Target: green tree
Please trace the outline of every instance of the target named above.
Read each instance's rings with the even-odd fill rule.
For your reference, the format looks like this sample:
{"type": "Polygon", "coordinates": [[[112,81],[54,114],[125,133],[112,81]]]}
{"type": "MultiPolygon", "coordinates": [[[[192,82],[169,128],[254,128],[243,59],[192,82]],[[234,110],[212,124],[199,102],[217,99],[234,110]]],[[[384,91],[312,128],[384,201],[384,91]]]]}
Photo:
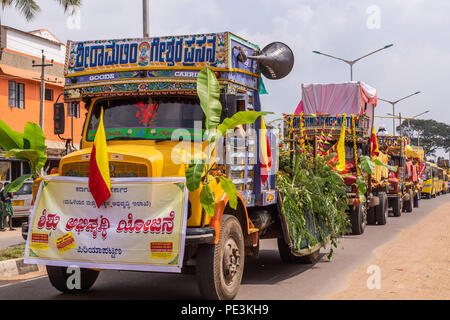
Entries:
{"type": "Polygon", "coordinates": [[[446,124],[430,119],[426,120],[420,119],[413,119],[409,120],[403,120],[401,126],[397,126],[397,131],[402,130],[402,134],[411,138],[411,145],[417,145],[417,143],[424,148],[425,153],[427,156],[434,155],[438,149],[442,149],[446,152],[450,152],[450,126],[446,124]]]}
{"type": "MultiPolygon", "coordinates": [[[[31,21],[41,10],[39,4],[34,0],[0,0],[0,7],[1,11],[8,7],[14,7],[24,16],[27,21],[31,21]]],[[[63,7],[65,13],[73,14],[75,9],[81,6],[81,0],[55,0],[59,5],[63,7]]],[[[0,45],[0,60],[2,56],[2,48],[0,45]]],[[[0,31],[2,24],[0,16],[0,31]]]]}

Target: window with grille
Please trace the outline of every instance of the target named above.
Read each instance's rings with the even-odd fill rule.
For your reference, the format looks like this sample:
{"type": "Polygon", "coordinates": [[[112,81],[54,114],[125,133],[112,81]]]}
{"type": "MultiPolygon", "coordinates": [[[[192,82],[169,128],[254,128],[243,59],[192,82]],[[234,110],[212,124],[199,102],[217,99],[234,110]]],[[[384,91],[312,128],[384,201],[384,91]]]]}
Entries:
{"type": "Polygon", "coordinates": [[[9,81],[8,84],[8,106],[17,108],[24,109],[24,89],[25,85],[22,83],[18,83],[14,81],[9,81]]]}
{"type": "Polygon", "coordinates": [[[45,89],[45,100],[52,101],[53,101],[53,90],[51,89],[45,89]]]}

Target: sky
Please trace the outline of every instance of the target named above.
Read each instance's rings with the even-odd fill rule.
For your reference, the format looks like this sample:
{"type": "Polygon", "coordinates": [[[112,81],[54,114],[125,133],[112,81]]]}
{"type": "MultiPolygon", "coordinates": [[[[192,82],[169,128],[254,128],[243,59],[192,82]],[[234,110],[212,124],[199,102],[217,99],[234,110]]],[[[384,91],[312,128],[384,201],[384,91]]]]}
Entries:
{"type": "MultiPolygon", "coordinates": [[[[312,53],[315,50],[342,58],[352,60],[390,44],[394,45],[361,60],[353,66],[353,79],[364,82],[377,89],[379,98],[392,101],[400,99],[417,91],[422,92],[396,104],[396,113],[400,112],[403,117],[412,117],[428,110],[420,119],[432,119],[450,124],[450,114],[447,110],[446,87],[450,82],[449,36],[450,24],[450,1],[446,0],[296,0],[200,0],[149,0],[150,36],[174,35],[230,31],[258,45],[262,48],[271,42],[280,41],[288,45],[294,53],[295,61],[293,69],[288,76],[280,80],[264,80],[268,94],[261,97],[263,109],[277,114],[293,112],[301,99],[301,83],[342,83],[350,80],[350,70],[348,65],[340,61],[312,53]]],[[[2,24],[27,31],[43,28],[49,29],[62,41],[142,37],[142,0],[83,0],[77,20],[72,18],[53,0],[37,0],[42,10],[34,20],[27,22],[15,9],[7,8],[1,12],[2,24]]],[[[379,100],[375,116],[385,116],[392,111],[392,105],[379,100]]],[[[392,119],[377,118],[375,122],[376,128],[383,124],[392,134],[392,119]]]]}

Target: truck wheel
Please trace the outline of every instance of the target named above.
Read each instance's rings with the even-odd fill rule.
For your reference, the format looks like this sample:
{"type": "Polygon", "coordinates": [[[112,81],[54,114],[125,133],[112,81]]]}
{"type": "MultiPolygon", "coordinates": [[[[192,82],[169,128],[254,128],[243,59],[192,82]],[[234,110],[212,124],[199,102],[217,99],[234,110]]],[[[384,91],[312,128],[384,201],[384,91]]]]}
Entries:
{"type": "Polygon", "coordinates": [[[375,212],[376,220],[379,225],[385,225],[387,222],[388,211],[387,208],[387,197],[386,193],[382,192],[380,192],[378,196],[380,200],[379,205],[375,208],[375,212]]]}
{"type": "Polygon", "coordinates": [[[396,217],[400,217],[402,212],[402,202],[400,197],[398,196],[392,199],[392,204],[393,216],[396,217]]]}
{"type": "Polygon", "coordinates": [[[79,269],[80,273],[80,279],[79,284],[74,276],[76,271],[74,272],[67,272],[68,267],[54,266],[47,265],[46,268],[49,279],[52,285],[58,290],[64,293],[76,294],[85,292],[90,289],[95,282],[99,274],[99,271],[89,269],[81,268],[79,269]],[[72,282],[68,277],[74,277],[72,282]],[[73,288],[67,287],[69,285],[75,286],[73,288]],[[76,286],[79,285],[79,287],[76,286]]]}
{"type": "Polygon", "coordinates": [[[410,213],[411,212],[413,211],[414,201],[413,191],[410,188],[409,193],[409,201],[407,201],[406,212],[410,213]]]}
{"type": "Polygon", "coordinates": [[[359,204],[353,209],[352,207],[351,211],[351,215],[350,219],[352,231],[352,234],[357,235],[363,234],[364,232],[367,221],[367,212],[365,207],[363,204],[359,204]]]}
{"type": "Polygon", "coordinates": [[[414,205],[414,208],[418,208],[419,206],[420,195],[418,191],[414,197],[413,201],[414,205]]]}
{"type": "Polygon", "coordinates": [[[222,218],[219,239],[216,245],[211,245],[205,244],[199,245],[197,255],[197,264],[196,269],[198,286],[201,294],[205,299],[216,300],[230,300],[234,298],[238,292],[241,282],[244,268],[245,256],[244,238],[240,223],[237,218],[231,215],[224,214],[222,218]]]}
{"type": "Polygon", "coordinates": [[[289,247],[286,243],[283,238],[278,238],[277,241],[278,245],[278,249],[281,260],[285,263],[289,263],[293,264],[297,263],[302,264],[314,264],[319,260],[320,256],[320,248],[317,250],[308,255],[302,256],[297,256],[293,255],[289,247]]]}

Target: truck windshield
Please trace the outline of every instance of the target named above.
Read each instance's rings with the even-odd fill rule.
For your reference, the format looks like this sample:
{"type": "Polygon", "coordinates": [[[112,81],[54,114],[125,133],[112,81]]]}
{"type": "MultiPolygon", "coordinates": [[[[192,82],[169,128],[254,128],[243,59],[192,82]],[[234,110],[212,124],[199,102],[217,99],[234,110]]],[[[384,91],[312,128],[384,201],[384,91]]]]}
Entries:
{"type": "Polygon", "coordinates": [[[170,139],[173,132],[178,129],[186,129],[192,136],[194,133],[194,128],[199,129],[203,122],[204,115],[198,99],[194,97],[143,97],[133,98],[103,99],[95,102],[88,124],[86,139],[88,141],[93,141],[96,133],[99,122],[101,107],[104,111],[103,121],[107,140],[129,140],[146,139],[151,140],[170,139]],[[195,121],[199,121],[196,128],[195,121]]]}
{"type": "Polygon", "coordinates": [[[425,180],[427,180],[431,179],[431,169],[429,165],[426,165],[426,175],[425,180]]]}

